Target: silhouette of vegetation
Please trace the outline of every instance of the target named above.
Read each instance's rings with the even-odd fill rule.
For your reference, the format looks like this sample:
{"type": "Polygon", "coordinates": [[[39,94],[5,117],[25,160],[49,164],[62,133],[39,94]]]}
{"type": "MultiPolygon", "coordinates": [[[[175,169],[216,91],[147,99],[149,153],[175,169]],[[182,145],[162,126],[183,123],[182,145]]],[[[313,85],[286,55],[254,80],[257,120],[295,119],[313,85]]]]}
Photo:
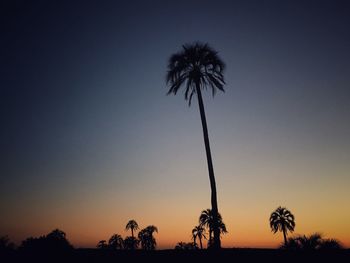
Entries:
{"type": "Polygon", "coordinates": [[[194,250],[198,249],[198,245],[196,243],[188,242],[190,243],[182,242],[178,242],[175,247],[175,250],[194,250]]]}
{"type": "Polygon", "coordinates": [[[115,250],[119,249],[123,249],[124,247],[124,241],[122,237],[118,234],[115,234],[111,236],[108,242],[108,247],[111,249],[115,249],[115,250]]]}
{"type": "Polygon", "coordinates": [[[73,247],[69,242],[66,237],[66,233],[58,229],[56,229],[51,232],[45,236],[45,235],[38,238],[36,238],[30,237],[23,241],[20,247],[20,249],[24,251],[36,252],[47,251],[45,252],[65,251],[69,251],[73,249],[73,247]]]}
{"type": "Polygon", "coordinates": [[[170,88],[167,94],[171,94],[172,93],[176,95],[181,86],[185,86],[185,98],[191,106],[192,97],[196,94],[197,96],[201,119],[206,153],[211,190],[211,203],[213,214],[213,221],[212,230],[214,234],[213,248],[218,249],[221,247],[219,222],[218,213],[217,194],[216,185],[210,147],[208,131],[203,100],[202,97],[202,90],[208,87],[211,88],[213,97],[217,90],[224,91],[224,85],[225,83],[223,73],[225,66],[223,62],[219,57],[216,51],[207,44],[196,43],[191,45],[183,45],[183,49],[179,52],[171,56],[168,63],[168,69],[166,81],[170,88]]]}
{"type": "Polygon", "coordinates": [[[344,248],[340,241],[336,239],[332,238],[330,239],[323,239],[321,245],[320,244],[319,249],[324,250],[337,250],[342,249],[344,248]]]}
{"type": "Polygon", "coordinates": [[[287,247],[287,233],[288,231],[293,232],[295,227],[295,220],[294,216],[290,211],[283,207],[279,206],[271,215],[269,221],[271,230],[275,233],[278,231],[283,232],[284,242],[287,247]]]}
{"type": "Polygon", "coordinates": [[[0,253],[7,253],[12,251],[16,248],[15,247],[14,243],[12,243],[7,235],[3,236],[1,236],[0,239],[0,253]]]}
{"type": "Polygon", "coordinates": [[[131,230],[131,234],[133,234],[130,236],[134,237],[134,231],[139,229],[139,227],[136,221],[134,220],[130,220],[127,224],[125,228],[127,230],[131,229],[129,230],[131,230]]]}
{"type": "Polygon", "coordinates": [[[195,226],[192,231],[192,237],[195,245],[197,245],[196,240],[198,237],[200,244],[200,248],[203,249],[202,238],[206,239],[205,230],[205,228],[201,225],[197,225],[199,226],[195,226]]]}
{"type": "Polygon", "coordinates": [[[124,239],[124,249],[129,250],[134,250],[138,248],[140,242],[141,241],[136,238],[131,236],[129,236],[124,239]]]}
{"type": "MultiPolygon", "coordinates": [[[[199,226],[203,227],[208,228],[209,236],[208,244],[208,248],[212,248],[213,242],[213,233],[214,219],[213,214],[211,209],[207,209],[202,211],[200,216],[199,219],[199,226]]],[[[221,214],[219,212],[218,217],[218,224],[220,233],[221,234],[219,235],[228,233],[226,226],[223,221],[222,218],[221,214]]]]}
{"type": "Polygon", "coordinates": [[[138,237],[140,241],[142,249],[145,250],[154,250],[156,247],[156,240],[153,235],[155,231],[156,232],[158,233],[158,228],[152,225],[147,227],[146,228],[141,230],[138,234],[138,237]]]}
{"type": "Polygon", "coordinates": [[[322,237],[321,234],[317,233],[314,233],[307,237],[308,236],[303,235],[296,238],[298,243],[303,250],[313,250],[318,249],[322,241],[322,237]]]}
{"type": "Polygon", "coordinates": [[[101,240],[97,243],[96,247],[100,249],[108,249],[108,245],[106,240],[101,240]]]}
{"type": "Polygon", "coordinates": [[[139,240],[136,239],[134,235],[134,231],[138,230],[140,228],[135,220],[129,220],[127,224],[126,225],[125,229],[128,231],[129,230],[131,230],[131,238],[127,238],[125,241],[127,242],[127,249],[130,250],[137,249],[137,248],[139,244],[139,240]]]}
{"type": "Polygon", "coordinates": [[[280,247],[284,249],[295,250],[303,250],[307,251],[320,250],[333,250],[342,249],[342,245],[341,244],[338,240],[334,239],[323,239],[321,234],[319,233],[314,233],[308,236],[304,235],[299,235],[295,237],[292,237],[288,238],[288,240],[287,244],[280,245],[282,246],[280,247]]]}

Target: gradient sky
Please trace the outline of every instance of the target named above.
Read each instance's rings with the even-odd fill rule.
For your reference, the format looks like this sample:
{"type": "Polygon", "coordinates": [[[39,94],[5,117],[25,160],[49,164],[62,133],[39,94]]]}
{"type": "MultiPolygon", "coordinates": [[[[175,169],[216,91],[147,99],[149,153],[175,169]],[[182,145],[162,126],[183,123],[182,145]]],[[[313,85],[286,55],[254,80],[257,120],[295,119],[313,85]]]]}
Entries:
{"type": "Polygon", "coordinates": [[[191,230],[197,223],[200,211],[210,207],[210,190],[200,118],[196,99],[189,108],[182,95],[166,96],[165,75],[168,57],[181,49],[182,44],[197,41],[208,42],[219,54],[226,64],[226,92],[217,94],[213,100],[208,92],[204,97],[218,191],[219,209],[230,232],[222,238],[224,247],[276,247],[282,240],[282,234],[272,235],[268,223],[269,215],[279,205],[288,207],[296,217],[296,234],[320,232],[327,237],[337,238],[350,247],[350,117],[350,1],[342,1],[46,1],[8,1],[1,2],[0,144],[0,235],[9,235],[17,244],[26,237],[43,235],[55,228],[63,229],[76,247],[94,247],[100,239],[107,239],[114,233],[128,235],[124,228],[129,219],[135,219],[142,228],[152,223],[160,229],[156,237],[160,248],[173,248],[178,241],[189,241],[191,230]]]}

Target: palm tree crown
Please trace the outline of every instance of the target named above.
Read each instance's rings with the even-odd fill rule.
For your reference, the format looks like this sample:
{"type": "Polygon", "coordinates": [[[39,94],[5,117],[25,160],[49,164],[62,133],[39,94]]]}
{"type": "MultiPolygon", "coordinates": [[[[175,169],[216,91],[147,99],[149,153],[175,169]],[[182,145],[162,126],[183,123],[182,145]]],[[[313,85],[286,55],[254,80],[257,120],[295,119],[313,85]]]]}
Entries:
{"type": "Polygon", "coordinates": [[[183,49],[182,51],[171,56],[169,60],[168,69],[166,79],[167,83],[170,87],[168,94],[176,94],[182,85],[186,85],[185,94],[185,99],[188,100],[190,106],[192,97],[196,92],[197,84],[202,88],[210,86],[212,90],[212,94],[214,95],[217,89],[224,91],[223,87],[225,83],[223,73],[225,66],[223,62],[218,56],[216,51],[211,48],[208,44],[195,43],[194,45],[183,45],[183,49]]]}
{"type": "Polygon", "coordinates": [[[295,227],[295,220],[294,216],[289,210],[285,208],[280,206],[271,214],[270,219],[270,226],[271,230],[275,233],[279,231],[283,232],[285,244],[287,245],[287,240],[286,236],[288,231],[293,232],[295,227]]]}

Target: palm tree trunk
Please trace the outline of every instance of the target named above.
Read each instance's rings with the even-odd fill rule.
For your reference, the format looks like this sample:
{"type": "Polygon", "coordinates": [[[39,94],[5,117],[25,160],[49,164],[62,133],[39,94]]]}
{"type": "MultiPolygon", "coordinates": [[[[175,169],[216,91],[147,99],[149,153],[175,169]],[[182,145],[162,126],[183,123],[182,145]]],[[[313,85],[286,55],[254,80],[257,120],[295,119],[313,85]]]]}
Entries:
{"type": "Polygon", "coordinates": [[[134,237],[133,228],[131,228],[132,236],[133,239],[134,237]]]}
{"type": "Polygon", "coordinates": [[[286,232],[285,228],[283,228],[284,242],[286,247],[287,247],[287,243],[286,232]]]}
{"type": "Polygon", "coordinates": [[[203,238],[199,237],[200,245],[201,251],[203,248],[202,243],[202,239],[203,238]]]}
{"type": "Polygon", "coordinates": [[[208,132],[206,119],[203,101],[201,93],[200,86],[199,82],[197,80],[196,86],[196,90],[198,98],[199,107],[202,125],[203,131],[204,140],[206,152],[208,168],[210,182],[211,190],[211,202],[213,217],[213,226],[214,240],[212,248],[217,249],[221,248],[220,236],[220,232],[218,224],[218,209],[217,198],[216,185],[212,160],[210,148],[208,132]]]}

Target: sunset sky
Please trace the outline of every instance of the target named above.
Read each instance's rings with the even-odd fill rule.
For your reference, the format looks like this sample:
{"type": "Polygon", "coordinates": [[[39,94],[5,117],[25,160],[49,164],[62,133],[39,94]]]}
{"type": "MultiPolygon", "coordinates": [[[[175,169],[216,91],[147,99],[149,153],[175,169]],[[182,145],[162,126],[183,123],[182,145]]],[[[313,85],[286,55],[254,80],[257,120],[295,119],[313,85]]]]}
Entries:
{"type": "Polygon", "coordinates": [[[0,66],[0,212],[0,236],[7,235],[18,244],[26,237],[46,234],[55,228],[64,230],[75,247],[95,247],[98,241],[117,233],[124,237],[131,234],[124,230],[129,219],[135,219],[141,228],[151,224],[158,226],[159,232],[156,236],[158,248],[173,248],[178,241],[190,242],[192,228],[197,224],[200,211],[210,207],[210,190],[204,144],[197,100],[189,108],[182,93],[166,96],[167,89],[165,81],[167,62],[171,54],[179,51],[184,43],[209,42],[226,64],[226,92],[212,97],[210,92],[203,93],[218,192],[219,209],[229,232],[222,239],[223,247],[277,247],[283,240],[282,233],[272,234],[268,220],[271,212],[280,205],[288,208],[296,217],[295,234],[323,233],[325,237],[338,238],[346,247],[350,245],[350,1],[287,1],[66,1],[4,1],[0,4],[1,19],[0,66]]]}

